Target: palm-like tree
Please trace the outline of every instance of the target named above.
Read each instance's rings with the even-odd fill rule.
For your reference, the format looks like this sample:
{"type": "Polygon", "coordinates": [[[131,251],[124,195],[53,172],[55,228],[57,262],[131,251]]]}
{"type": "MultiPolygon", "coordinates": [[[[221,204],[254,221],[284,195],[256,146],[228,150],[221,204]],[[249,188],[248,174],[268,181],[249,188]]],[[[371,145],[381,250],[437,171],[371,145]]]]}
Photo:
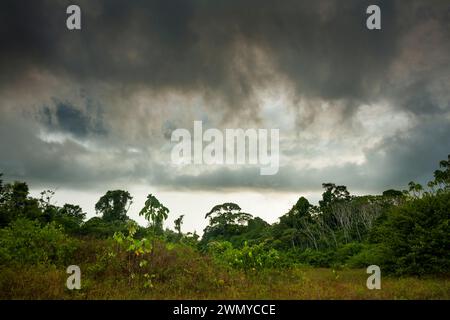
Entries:
{"type": "Polygon", "coordinates": [[[142,215],[148,220],[151,227],[156,231],[161,232],[163,229],[163,223],[168,217],[169,210],[154,196],[151,194],[149,194],[145,203],[144,208],[140,211],[139,215],[142,216],[142,215]]]}

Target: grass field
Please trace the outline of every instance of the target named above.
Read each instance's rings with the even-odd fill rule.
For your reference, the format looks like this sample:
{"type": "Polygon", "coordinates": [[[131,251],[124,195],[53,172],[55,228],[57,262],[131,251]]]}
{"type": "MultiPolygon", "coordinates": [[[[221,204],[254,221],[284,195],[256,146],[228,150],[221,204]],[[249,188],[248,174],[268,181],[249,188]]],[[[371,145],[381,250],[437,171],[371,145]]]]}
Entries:
{"type": "Polygon", "coordinates": [[[321,268],[302,267],[283,271],[277,270],[269,270],[254,272],[246,272],[231,270],[226,271],[210,272],[206,274],[194,273],[190,275],[187,269],[184,276],[177,274],[176,278],[171,278],[169,274],[165,279],[154,280],[152,287],[145,288],[130,284],[126,278],[102,278],[82,277],[82,289],[70,291],[65,286],[67,275],[64,270],[35,268],[22,270],[6,269],[1,269],[0,294],[1,299],[450,299],[450,278],[422,278],[408,277],[400,278],[382,277],[382,288],[378,290],[367,290],[366,285],[367,275],[363,269],[343,270],[336,270],[321,268]]]}

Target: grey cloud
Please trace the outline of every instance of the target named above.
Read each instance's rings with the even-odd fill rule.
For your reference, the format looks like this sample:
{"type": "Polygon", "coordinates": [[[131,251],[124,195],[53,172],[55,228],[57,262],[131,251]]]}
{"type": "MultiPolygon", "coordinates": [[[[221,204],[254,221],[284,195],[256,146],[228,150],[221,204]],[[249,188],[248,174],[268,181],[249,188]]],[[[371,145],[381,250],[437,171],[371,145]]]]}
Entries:
{"type": "Polygon", "coordinates": [[[315,1],[232,1],[208,2],[191,0],[171,1],[78,1],[83,10],[83,31],[71,33],[64,29],[65,9],[68,2],[14,0],[7,4],[1,17],[4,42],[1,55],[3,81],[16,77],[34,67],[42,68],[61,76],[68,76],[78,81],[94,80],[114,83],[123,86],[143,85],[161,90],[206,91],[225,100],[232,111],[247,108],[257,108],[252,98],[256,85],[272,79],[272,74],[266,72],[252,50],[257,48],[263,51],[277,70],[295,84],[298,95],[318,97],[327,100],[348,99],[350,110],[359,103],[372,99],[381,93],[383,86],[389,83],[388,70],[398,55],[402,38],[416,25],[433,19],[438,21],[438,26],[448,37],[448,2],[436,0],[431,6],[422,1],[414,1],[410,6],[401,1],[350,1],[340,2],[328,0],[315,1]],[[379,32],[370,32],[364,27],[367,5],[377,3],[383,8],[383,29],[379,32]],[[16,30],[12,34],[4,30],[16,30]]]}
{"type": "MultiPolygon", "coordinates": [[[[313,1],[197,1],[193,0],[157,1],[76,1],[82,7],[82,32],[70,32],[65,29],[65,7],[73,2],[6,0],[0,13],[0,88],[18,96],[29,88],[23,81],[39,73],[63,81],[64,91],[50,90],[51,101],[37,101],[38,121],[34,122],[12,107],[7,108],[0,92],[1,155],[0,169],[11,176],[37,181],[84,186],[108,183],[121,178],[136,182],[147,179],[150,183],[171,188],[216,189],[225,188],[269,189],[303,191],[320,189],[320,182],[332,181],[365,191],[399,186],[412,179],[422,180],[450,150],[449,136],[450,34],[448,1],[313,1]],[[418,124],[400,137],[386,137],[376,146],[365,151],[366,163],[300,170],[294,166],[282,167],[278,176],[260,177],[257,169],[228,170],[223,169],[194,176],[172,173],[164,164],[165,155],[160,146],[167,142],[173,129],[184,126],[190,120],[181,109],[172,115],[162,95],[178,94],[187,100],[198,95],[206,99],[192,117],[217,118],[244,126],[260,122],[260,105],[256,96],[259,88],[270,88],[275,83],[291,88],[290,99],[292,117],[297,116],[298,130],[311,130],[307,126],[319,117],[335,117],[340,128],[323,128],[332,132],[358,135],[358,126],[352,127],[352,118],[362,104],[375,104],[386,101],[396,109],[412,114],[418,124]],[[379,4],[382,9],[383,30],[372,32],[365,28],[365,10],[369,4],[379,4]],[[70,134],[82,142],[92,142],[98,149],[89,149],[72,139],[61,143],[44,141],[37,136],[42,129],[70,134]],[[149,93],[146,103],[135,100],[136,91],[149,93]],[[333,106],[326,114],[318,111],[322,102],[333,106]],[[72,90],[77,99],[64,95],[72,90]],[[76,91],[83,88],[81,97],[76,91]],[[128,151],[137,148],[138,154],[128,151]]],[[[295,156],[297,148],[293,148],[287,156],[295,156]]]]}
{"type": "Polygon", "coordinates": [[[21,117],[14,115],[3,114],[0,118],[0,172],[4,173],[5,179],[9,181],[14,180],[26,181],[38,186],[49,188],[69,187],[78,188],[95,188],[120,182],[132,177],[139,181],[138,173],[133,173],[133,165],[127,165],[127,161],[132,164],[135,160],[132,155],[119,150],[114,154],[105,154],[89,149],[73,140],[67,139],[60,141],[47,141],[36,134],[42,131],[40,125],[31,118],[21,117]],[[120,163],[117,158],[124,158],[120,163]]]}
{"type": "Polygon", "coordinates": [[[96,134],[103,135],[107,133],[107,131],[103,123],[100,110],[93,109],[88,99],[87,104],[87,110],[83,110],[79,107],[74,106],[70,101],[61,101],[57,99],[53,99],[53,108],[46,106],[42,107],[41,112],[41,120],[50,131],[59,131],[69,133],[80,138],[85,138],[90,134],[96,134]]]}
{"type": "Polygon", "coordinates": [[[387,185],[400,188],[402,185],[404,188],[409,181],[425,183],[431,180],[433,173],[439,166],[439,161],[445,159],[450,152],[450,122],[448,118],[442,118],[438,117],[425,120],[406,134],[388,138],[375,148],[367,153],[367,164],[365,169],[366,175],[371,178],[365,183],[370,186],[370,181],[372,181],[372,188],[379,188],[380,185],[387,185]]]}

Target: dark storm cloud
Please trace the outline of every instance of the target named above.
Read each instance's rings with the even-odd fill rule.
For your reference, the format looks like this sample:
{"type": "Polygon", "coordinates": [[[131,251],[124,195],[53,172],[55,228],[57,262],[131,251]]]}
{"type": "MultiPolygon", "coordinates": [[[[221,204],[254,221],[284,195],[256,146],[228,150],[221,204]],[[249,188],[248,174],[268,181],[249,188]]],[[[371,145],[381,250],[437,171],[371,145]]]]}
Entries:
{"type": "Polygon", "coordinates": [[[434,163],[449,153],[450,65],[450,14],[448,1],[381,1],[363,0],[341,1],[277,1],[273,0],[217,1],[188,0],[132,1],[106,0],[95,1],[5,0],[0,13],[0,125],[1,169],[12,176],[38,181],[79,184],[99,184],[122,176],[138,180],[149,175],[151,184],[199,189],[222,188],[260,188],[284,190],[311,190],[320,187],[320,182],[333,181],[362,189],[372,190],[401,185],[409,179],[421,179],[435,168],[434,163]],[[296,125],[303,130],[320,117],[337,117],[339,126],[351,128],[351,121],[361,106],[386,101],[395,109],[408,113],[417,124],[400,137],[385,137],[376,145],[365,150],[366,163],[300,170],[289,166],[281,168],[278,176],[260,177],[257,169],[228,170],[223,169],[194,176],[173,173],[153,158],[161,153],[158,145],[147,146],[150,151],[139,154],[126,150],[146,146],[155,131],[168,141],[172,131],[182,125],[183,115],[169,116],[155,107],[151,98],[148,105],[133,105],[133,93],[140,91],[178,93],[187,98],[197,94],[205,97],[205,103],[221,101],[207,106],[198,114],[205,116],[223,113],[224,119],[237,119],[245,124],[260,119],[260,106],[255,96],[259,87],[270,88],[273,83],[285,83],[289,89],[292,117],[298,117],[296,125]],[[30,83],[45,81],[47,77],[62,85],[49,88],[51,100],[29,103],[37,112],[37,123],[27,122],[11,102],[30,90],[30,83]],[[80,140],[102,146],[105,141],[117,153],[104,155],[102,148],[90,149],[73,141],[57,142],[37,138],[42,126],[50,133],[69,134],[80,140]],[[79,4],[82,10],[82,31],[68,31],[65,26],[66,7],[70,4],[79,4]],[[365,28],[366,9],[369,4],[379,4],[382,11],[382,31],[370,31],[365,28]],[[326,114],[320,113],[320,103],[329,103],[333,108],[326,114]],[[66,97],[66,92],[86,89],[82,96],[66,97]]]}
{"type": "Polygon", "coordinates": [[[137,183],[140,178],[138,172],[134,172],[131,167],[123,166],[124,162],[128,161],[132,163],[136,160],[134,155],[123,152],[116,155],[123,160],[119,161],[114,158],[102,156],[80,144],[68,139],[62,142],[42,139],[35,134],[40,131],[39,124],[28,119],[17,117],[13,115],[3,114],[0,118],[0,144],[1,148],[0,159],[1,170],[7,180],[18,180],[30,182],[37,186],[56,188],[69,186],[76,188],[94,188],[98,185],[103,185],[132,178],[137,183]]]}
{"type": "Polygon", "coordinates": [[[152,173],[150,182],[177,189],[205,190],[244,189],[261,190],[268,189],[280,191],[301,192],[321,191],[321,183],[332,182],[348,186],[351,191],[374,193],[393,188],[401,190],[406,189],[410,180],[424,184],[433,179],[433,172],[439,168],[439,162],[447,157],[450,152],[450,127],[448,118],[435,121],[426,121],[418,126],[411,132],[406,135],[387,138],[381,142],[374,148],[367,150],[365,154],[367,161],[362,164],[349,163],[342,165],[332,165],[319,169],[300,169],[290,165],[281,167],[278,174],[271,176],[259,176],[259,168],[250,167],[233,170],[226,168],[221,168],[198,175],[181,174],[175,175],[166,167],[160,167],[152,173]]]}
{"type": "Polygon", "coordinates": [[[98,110],[93,110],[89,101],[86,101],[87,107],[87,111],[83,111],[68,101],[61,101],[57,99],[53,99],[53,108],[46,106],[42,107],[41,112],[41,120],[50,131],[62,132],[69,133],[79,138],[85,138],[90,134],[108,134],[103,124],[100,111],[98,110]]]}
{"type": "Polygon", "coordinates": [[[420,19],[439,19],[442,28],[448,25],[445,20],[448,16],[448,1],[435,1],[433,6],[426,6],[427,14],[423,13],[424,2],[416,1],[411,6],[402,1],[273,1],[269,0],[225,1],[198,1],[188,0],[158,1],[77,1],[82,8],[83,28],[82,32],[69,32],[65,27],[65,9],[69,2],[13,0],[6,3],[0,17],[2,41],[1,57],[3,82],[20,77],[22,73],[34,68],[41,68],[62,76],[68,76],[81,81],[88,79],[117,83],[126,86],[143,84],[160,89],[200,90],[213,92],[228,100],[230,108],[242,108],[242,101],[252,95],[254,85],[270,77],[258,64],[251,50],[252,46],[263,50],[277,69],[295,84],[299,95],[314,96],[326,99],[344,99],[366,101],[374,97],[386,81],[386,71],[397,56],[401,37],[420,19]],[[371,32],[365,28],[365,8],[374,2],[382,7],[383,31],[371,32]]]}
{"type": "Polygon", "coordinates": [[[410,181],[425,183],[432,179],[433,172],[439,168],[439,162],[447,157],[450,152],[450,130],[449,119],[435,119],[431,120],[424,120],[406,135],[395,136],[384,140],[380,145],[367,153],[367,164],[365,164],[364,176],[368,178],[362,185],[366,185],[372,189],[382,185],[396,187],[406,187],[406,184],[410,181]]]}

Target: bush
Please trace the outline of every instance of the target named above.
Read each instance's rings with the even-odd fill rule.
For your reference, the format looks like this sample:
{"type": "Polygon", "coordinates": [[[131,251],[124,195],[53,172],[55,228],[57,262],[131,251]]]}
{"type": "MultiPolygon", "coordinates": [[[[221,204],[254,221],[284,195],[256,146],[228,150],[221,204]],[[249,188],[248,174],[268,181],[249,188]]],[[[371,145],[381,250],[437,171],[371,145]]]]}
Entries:
{"type": "Polygon", "coordinates": [[[316,267],[329,267],[334,263],[336,258],[336,254],[335,252],[330,250],[324,251],[315,250],[310,248],[308,248],[299,254],[299,261],[306,264],[316,267]]]}
{"type": "Polygon", "coordinates": [[[383,224],[372,231],[379,233],[379,243],[382,254],[382,265],[386,271],[398,274],[414,274],[418,275],[446,273],[450,272],[450,192],[433,195],[426,195],[422,198],[412,200],[401,206],[392,209],[383,224]]]}
{"type": "Polygon", "coordinates": [[[234,248],[230,242],[224,241],[221,242],[215,241],[208,244],[208,251],[213,257],[216,262],[230,266],[234,268],[243,269],[245,270],[271,268],[277,266],[280,259],[278,251],[274,249],[267,249],[264,245],[264,243],[250,246],[245,242],[243,248],[234,248]]]}
{"type": "Polygon", "coordinates": [[[341,246],[337,249],[335,258],[337,263],[344,264],[346,263],[348,259],[360,253],[364,246],[362,243],[355,242],[351,242],[341,246]]]}
{"type": "Polygon", "coordinates": [[[366,268],[371,265],[382,265],[383,260],[382,251],[382,247],[379,245],[366,244],[368,245],[363,245],[360,251],[354,255],[348,258],[346,265],[351,268],[366,268]]]}
{"type": "Polygon", "coordinates": [[[67,264],[70,258],[76,249],[76,241],[67,237],[62,231],[61,228],[52,223],[42,227],[37,222],[24,219],[19,219],[11,223],[9,227],[0,230],[0,262],[5,265],[10,264],[67,264]]]}
{"type": "Polygon", "coordinates": [[[126,222],[122,221],[106,221],[99,217],[93,217],[84,223],[81,227],[79,233],[85,236],[89,236],[106,239],[106,238],[111,237],[117,232],[127,232],[127,226],[126,222]]]}

